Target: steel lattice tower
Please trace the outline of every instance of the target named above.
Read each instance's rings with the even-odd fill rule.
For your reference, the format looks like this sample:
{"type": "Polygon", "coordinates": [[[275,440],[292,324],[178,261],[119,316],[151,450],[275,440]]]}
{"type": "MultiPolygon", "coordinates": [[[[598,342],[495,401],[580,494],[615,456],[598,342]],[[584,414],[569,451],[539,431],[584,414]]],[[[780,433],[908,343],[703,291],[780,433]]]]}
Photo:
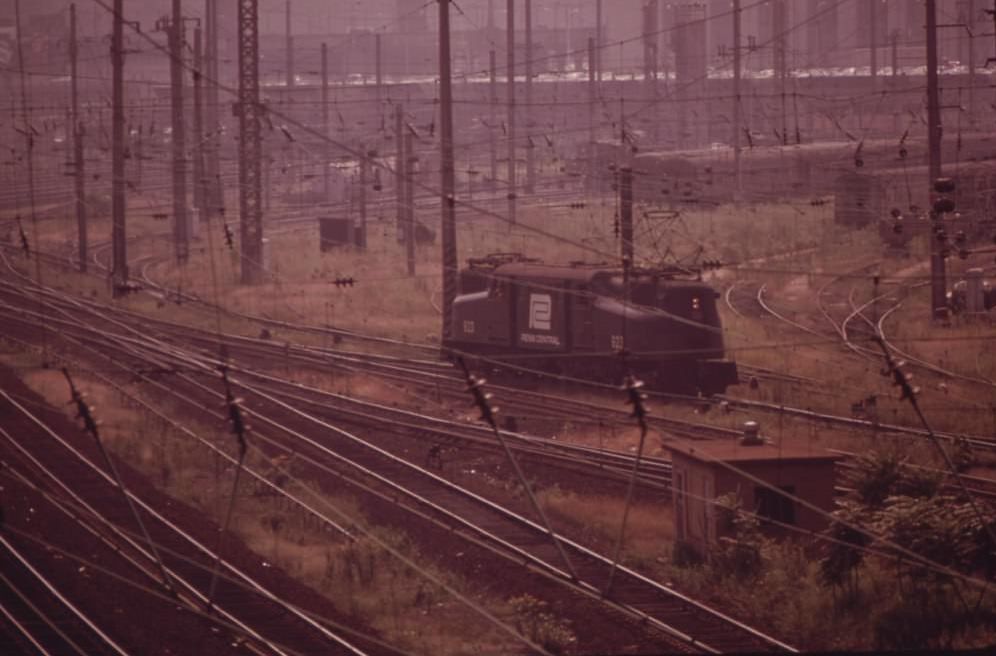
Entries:
{"type": "Polygon", "coordinates": [[[238,0],[238,77],[239,158],[240,213],[241,217],[241,280],[243,284],[254,284],[261,280],[263,268],[262,227],[262,150],[261,117],[263,110],[259,101],[258,0],[238,0]]]}

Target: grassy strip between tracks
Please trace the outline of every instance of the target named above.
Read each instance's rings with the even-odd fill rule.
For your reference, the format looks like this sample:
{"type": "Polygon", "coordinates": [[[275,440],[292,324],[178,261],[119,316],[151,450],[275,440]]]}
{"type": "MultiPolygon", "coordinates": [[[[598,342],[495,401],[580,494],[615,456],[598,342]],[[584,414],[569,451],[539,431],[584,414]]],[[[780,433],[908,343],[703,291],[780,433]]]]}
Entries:
{"type": "MultiPolygon", "coordinates": [[[[245,478],[232,526],[233,533],[260,557],[330,599],[341,611],[354,616],[381,633],[388,642],[415,653],[432,654],[508,653],[519,647],[447,594],[363,536],[352,542],[319,524],[311,515],[245,478]]],[[[136,407],[117,391],[83,376],[76,379],[102,423],[102,434],[109,449],[167,493],[218,521],[227,503],[234,471],[217,457],[208,455],[205,447],[136,407]]],[[[442,568],[436,561],[420,554],[418,548],[401,530],[378,527],[365,518],[357,500],[346,492],[330,493],[311,483],[287,482],[288,490],[320,508],[335,507],[362,523],[383,540],[407,554],[419,565],[508,621],[522,625],[540,639],[552,627],[561,627],[560,640],[568,647],[574,637],[557,618],[521,598],[500,598],[482,587],[442,568]]],[[[65,405],[65,381],[58,372],[36,369],[23,371],[26,383],[54,406],[65,405]]],[[[197,433],[227,449],[235,444],[230,434],[208,426],[187,425],[197,433]]],[[[256,451],[250,453],[248,466],[275,475],[275,464],[256,451]]],[[[23,357],[3,357],[13,367],[23,366],[23,357]]]]}

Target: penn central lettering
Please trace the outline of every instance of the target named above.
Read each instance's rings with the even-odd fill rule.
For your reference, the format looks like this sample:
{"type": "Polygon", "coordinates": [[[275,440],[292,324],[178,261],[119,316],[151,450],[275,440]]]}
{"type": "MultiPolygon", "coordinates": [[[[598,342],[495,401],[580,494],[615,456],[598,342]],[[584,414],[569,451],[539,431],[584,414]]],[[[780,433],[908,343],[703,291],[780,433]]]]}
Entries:
{"type": "Polygon", "coordinates": [[[556,346],[560,346],[561,343],[558,335],[544,335],[529,333],[520,333],[520,342],[524,343],[556,346]]]}

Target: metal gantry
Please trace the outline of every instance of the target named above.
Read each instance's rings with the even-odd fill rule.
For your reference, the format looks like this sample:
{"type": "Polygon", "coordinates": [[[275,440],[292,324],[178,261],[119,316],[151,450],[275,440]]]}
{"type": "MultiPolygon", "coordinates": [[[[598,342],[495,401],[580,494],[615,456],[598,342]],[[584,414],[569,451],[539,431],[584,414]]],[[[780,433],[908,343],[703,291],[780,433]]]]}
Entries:
{"type": "Polygon", "coordinates": [[[262,210],[262,142],[261,121],[264,110],[260,104],[258,26],[258,0],[238,0],[238,108],[239,130],[239,172],[241,247],[241,280],[243,284],[255,284],[261,280],[263,271],[262,210]]]}

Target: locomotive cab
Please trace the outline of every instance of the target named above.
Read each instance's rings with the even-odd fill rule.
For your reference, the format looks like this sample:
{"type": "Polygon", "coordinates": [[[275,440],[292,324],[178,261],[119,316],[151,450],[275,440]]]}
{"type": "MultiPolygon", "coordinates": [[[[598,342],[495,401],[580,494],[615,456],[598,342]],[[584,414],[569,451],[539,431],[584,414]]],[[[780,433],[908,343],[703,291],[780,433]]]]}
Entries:
{"type": "Polygon", "coordinates": [[[635,368],[657,389],[673,391],[697,391],[707,394],[721,393],[729,386],[739,382],[735,363],[724,359],[724,345],[721,323],[716,304],[717,293],[706,283],[695,280],[680,279],[652,270],[635,272],[631,277],[627,292],[621,272],[595,279],[594,289],[605,297],[616,299],[603,303],[608,323],[616,325],[616,342],[625,346],[635,368]],[[622,302],[628,295],[629,303],[622,302]]]}

